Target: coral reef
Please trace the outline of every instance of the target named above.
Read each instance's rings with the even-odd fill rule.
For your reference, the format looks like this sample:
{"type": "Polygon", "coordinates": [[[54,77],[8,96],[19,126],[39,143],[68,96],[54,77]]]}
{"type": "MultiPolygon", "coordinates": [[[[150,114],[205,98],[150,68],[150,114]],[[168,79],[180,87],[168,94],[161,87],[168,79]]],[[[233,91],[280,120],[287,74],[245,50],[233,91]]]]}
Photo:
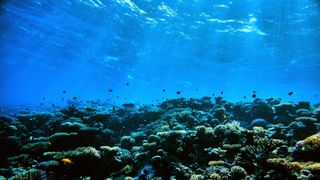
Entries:
{"type": "Polygon", "coordinates": [[[6,147],[0,149],[0,179],[128,179],[189,179],[196,180],[209,179],[213,180],[228,179],[320,179],[320,134],[319,130],[320,112],[319,106],[314,106],[307,102],[284,102],[280,99],[275,98],[263,99],[257,98],[252,102],[228,102],[219,96],[213,99],[206,97],[198,99],[192,98],[188,99],[184,98],[166,100],[157,105],[141,106],[137,104],[127,103],[121,106],[112,105],[78,106],[73,104],[67,107],[40,112],[30,111],[23,111],[5,116],[0,116],[0,147],[6,147]]]}

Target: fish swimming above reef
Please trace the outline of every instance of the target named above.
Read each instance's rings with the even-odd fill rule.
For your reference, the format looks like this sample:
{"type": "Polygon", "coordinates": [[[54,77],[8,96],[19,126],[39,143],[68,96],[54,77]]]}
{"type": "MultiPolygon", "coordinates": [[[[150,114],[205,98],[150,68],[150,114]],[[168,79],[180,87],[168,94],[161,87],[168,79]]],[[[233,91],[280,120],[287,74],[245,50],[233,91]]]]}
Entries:
{"type": "Polygon", "coordinates": [[[177,91],[176,94],[181,94],[181,91],[177,91]]]}
{"type": "Polygon", "coordinates": [[[221,115],[221,116],[223,120],[227,119],[227,115],[225,114],[221,115]]]}
{"type": "Polygon", "coordinates": [[[295,92],[291,91],[287,94],[290,96],[294,94],[293,93],[295,92]]]}
{"type": "Polygon", "coordinates": [[[256,98],[257,96],[256,91],[253,91],[252,98],[256,98]]]}
{"type": "Polygon", "coordinates": [[[71,165],[72,164],[72,160],[69,158],[65,158],[61,159],[61,162],[65,165],[71,165]]]}

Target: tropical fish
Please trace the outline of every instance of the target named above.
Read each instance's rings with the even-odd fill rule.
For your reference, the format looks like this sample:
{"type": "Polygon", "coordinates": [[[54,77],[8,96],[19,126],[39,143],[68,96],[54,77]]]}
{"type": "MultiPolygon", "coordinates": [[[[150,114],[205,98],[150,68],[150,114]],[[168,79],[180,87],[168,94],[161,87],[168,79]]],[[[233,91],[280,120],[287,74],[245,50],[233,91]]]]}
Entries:
{"type": "Polygon", "coordinates": [[[61,162],[65,165],[71,165],[72,164],[72,160],[69,158],[65,158],[61,159],[61,162]]]}
{"type": "Polygon", "coordinates": [[[177,91],[176,94],[181,94],[181,91],[177,91]]]}
{"type": "Polygon", "coordinates": [[[256,98],[257,94],[256,96],[256,91],[253,91],[252,98],[256,98]]]}
{"type": "Polygon", "coordinates": [[[227,115],[225,114],[221,115],[221,116],[223,120],[227,119],[227,115]]]}
{"type": "Polygon", "coordinates": [[[113,92],[113,90],[112,89],[108,89],[108,92],[113,92]]]}
{"type": "Polygon", "coordinates": [[[293,93],[295,92],[291,91],[287,94],[290,96],[294,94],[293,93]]]}

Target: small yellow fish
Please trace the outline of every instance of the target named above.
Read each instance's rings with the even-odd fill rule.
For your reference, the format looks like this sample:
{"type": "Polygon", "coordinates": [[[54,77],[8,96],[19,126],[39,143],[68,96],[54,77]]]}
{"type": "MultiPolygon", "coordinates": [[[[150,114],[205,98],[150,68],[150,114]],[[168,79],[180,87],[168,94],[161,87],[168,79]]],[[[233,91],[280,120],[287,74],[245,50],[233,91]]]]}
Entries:
{"type": "Polygon", "coordinates": [[[61,161],[64,165],[68,165],[72,164],[72,160],[69,158],[65,158],[61,159],[61,161]]]}
{"type": "Polygon", "coordinates": [[[227,119],[227,115],[225,114],[223,114],[222,117],[223,120],[227,119]]]}

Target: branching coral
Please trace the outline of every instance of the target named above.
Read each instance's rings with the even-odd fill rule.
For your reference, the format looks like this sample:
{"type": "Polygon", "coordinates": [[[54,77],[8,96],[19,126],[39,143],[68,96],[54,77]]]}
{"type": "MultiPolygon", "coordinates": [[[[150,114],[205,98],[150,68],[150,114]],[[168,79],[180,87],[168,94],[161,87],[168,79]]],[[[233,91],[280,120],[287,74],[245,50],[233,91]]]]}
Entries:
{"type": "Polygon", "coordinates": [[[257,170],[257,168],[262,169],[265,165],[265,163],[267,159],[275,156],[272,152],[278,147],[283,144],[283,141],[275,139],[271,139],[259,137],[255,137],[254,143],[256,143],[254,145],[246,146],[240,149],[240,153],[236,156],[234,164],[243,167],[248,171],[246,172],[252,172],[257,170]]]}
{"type": "Polygon", "coordinates": [[[272,158],[267,160],[267,164],[271,167],[268,168],[275,170],[278,173],[283,174],[283,176],[291,177],[294,176],[296,177],[304,171],[309,171],[313,173],[314,175],[319,176],[320,174],[320,163],[311,161],[305,162],[299,162],[293,161],[293,162],[287,159],[283,158],[272,158]]]}

